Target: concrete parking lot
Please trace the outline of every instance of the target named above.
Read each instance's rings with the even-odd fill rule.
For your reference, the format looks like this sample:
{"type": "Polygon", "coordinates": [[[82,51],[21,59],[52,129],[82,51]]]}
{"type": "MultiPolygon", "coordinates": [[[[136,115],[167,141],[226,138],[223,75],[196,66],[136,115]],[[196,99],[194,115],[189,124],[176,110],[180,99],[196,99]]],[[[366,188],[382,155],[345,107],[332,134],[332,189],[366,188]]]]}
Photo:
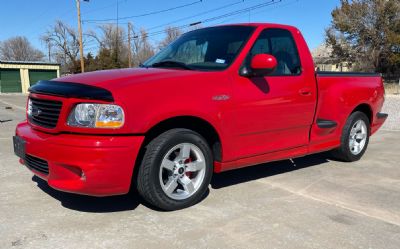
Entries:
{"type": "Polygon", "coordinates": [[[9,121],[0,123],[0,248],[297,248],[400,248],[400,134],[400,97],[387,97],[385,111],[389,112],[390,118],[381,131],[371,138],[369,148],[362,160],[354,163],[344,163],[329,160],[324,154],[266,164],[219,174],[214,177],[207,198],[194,207],[174,212],[162,212],[151,209],[133,194],[123,196],[96,198],[63,193],[49,188],[45,182],[36,177],[18,162],[17,157],[13,155],[11,138],[16,124],[24,118],[25,95],[0,95],[0,120],[9,121]]]}

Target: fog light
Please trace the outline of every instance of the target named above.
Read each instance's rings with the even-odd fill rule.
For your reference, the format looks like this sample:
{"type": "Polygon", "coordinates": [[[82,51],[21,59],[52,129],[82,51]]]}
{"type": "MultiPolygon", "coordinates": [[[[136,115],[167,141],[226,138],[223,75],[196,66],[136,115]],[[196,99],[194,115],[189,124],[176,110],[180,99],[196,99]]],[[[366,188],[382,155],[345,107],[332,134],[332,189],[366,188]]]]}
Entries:
{"type": "Polygon", "coordinates": [[[60,165],[62,166],[68,171],[64,171],[66,177],[74,177],[72,178],[77,179],[86,180],[86,178],[85,174],[84,174],[82,169],[75,166],[67,165],[60,165]]]}

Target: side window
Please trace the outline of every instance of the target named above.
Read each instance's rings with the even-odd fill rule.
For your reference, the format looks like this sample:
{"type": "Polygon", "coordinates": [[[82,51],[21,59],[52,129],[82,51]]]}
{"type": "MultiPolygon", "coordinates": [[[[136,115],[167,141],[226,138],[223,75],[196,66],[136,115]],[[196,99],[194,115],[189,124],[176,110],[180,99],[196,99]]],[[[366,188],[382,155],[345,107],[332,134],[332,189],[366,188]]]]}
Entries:
{"type": "Polygon", "coordinates": [[[262,31],[253,46],[246,60],[247,63],[249,63],[252,57],[257,54],[264,53],[273,55],[278,61],[278,65],[274,73],[270,75],[299,75],[301,72],[301,66],[297,48],[294,40],[291,34],[288,30],[280,29],[267,29],[262,31]]]}

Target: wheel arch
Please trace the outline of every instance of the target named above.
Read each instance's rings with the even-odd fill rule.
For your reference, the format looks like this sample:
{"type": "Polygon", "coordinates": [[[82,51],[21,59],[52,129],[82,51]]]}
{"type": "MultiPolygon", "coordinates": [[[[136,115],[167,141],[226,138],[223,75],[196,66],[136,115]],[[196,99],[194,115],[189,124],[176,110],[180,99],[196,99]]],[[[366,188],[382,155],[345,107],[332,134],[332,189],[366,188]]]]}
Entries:
{"type": "Polygon", "coordinates": [[[373,121],[373,113],[372,109],[370,105],[366,103],[362,103],[357,106],[352,110],[351,114],[357,111],[363,112],[368,118],[371,126],[373,121]]]}
{"type": "Polygon", "coordinates": [[[222,153],[221,138],[216,128],[209,122],[202,118],[194,116],[175,116],[163,120],[154,125],[149,129],[145,133],[145,140],[143,144],[145,145],[153,139],[162,133],[168,130],[176,128],[184,128],[192,130],[198,133],[204,137],[209,145],[213,153],[214,160],[219,161],[222,159],[222,153]]]}

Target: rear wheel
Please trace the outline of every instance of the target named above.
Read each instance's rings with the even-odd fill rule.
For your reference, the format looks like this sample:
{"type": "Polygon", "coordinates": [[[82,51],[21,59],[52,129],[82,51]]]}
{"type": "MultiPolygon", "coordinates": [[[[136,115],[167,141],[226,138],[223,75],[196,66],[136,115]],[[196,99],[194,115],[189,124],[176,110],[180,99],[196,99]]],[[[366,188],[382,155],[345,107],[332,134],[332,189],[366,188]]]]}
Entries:
{"type": "Polygon", "coordinates": [[[147,145],[143,160],[138,172],[137,183],[138,191],[143,198],[152,205],[164,210],[175,210],[184,208],[192,205],[198,202],[202,199],[206,192],[212,176],[212,153],[207,143],[203,137],[197,133],[193,131],[185,129],[172,129],[158,136],[147,145]]]}
{"type": "Polygon", "coordinates": [[[356,111],[350,115],[342,131],[341,139],[341,143],[340,147],[333,151],[332,150],[332,155],[336,158],[340,160],[350,162],[359,160],[362,157],[366,150],[369,142],[370,130],[370,123],[368,117],[362,112],[356,111]]]}

